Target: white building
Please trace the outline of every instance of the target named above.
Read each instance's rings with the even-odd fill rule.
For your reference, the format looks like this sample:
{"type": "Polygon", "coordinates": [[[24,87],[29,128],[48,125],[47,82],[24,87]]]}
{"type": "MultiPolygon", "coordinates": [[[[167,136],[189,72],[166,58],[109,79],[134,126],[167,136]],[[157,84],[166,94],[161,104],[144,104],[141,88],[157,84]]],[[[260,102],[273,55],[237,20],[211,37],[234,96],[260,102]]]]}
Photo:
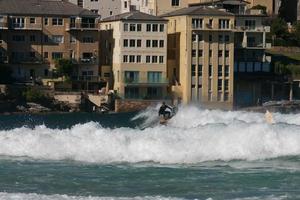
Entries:
{"type": "Polygon", "coordinates": [[[101,51],[108,53],[103,60],[108,60],[108,62],[103,64],[102,68],[111,65],[111,69],[113,73],[114,84],[113,88],[117,91],[120,96],[127,99],[161,99],[166,97],[167,89],[169,82],[167,79],[167,20],[137,11],[134,11],[103,19],[101,25],[101,37],[104,42],[101,51]]]}

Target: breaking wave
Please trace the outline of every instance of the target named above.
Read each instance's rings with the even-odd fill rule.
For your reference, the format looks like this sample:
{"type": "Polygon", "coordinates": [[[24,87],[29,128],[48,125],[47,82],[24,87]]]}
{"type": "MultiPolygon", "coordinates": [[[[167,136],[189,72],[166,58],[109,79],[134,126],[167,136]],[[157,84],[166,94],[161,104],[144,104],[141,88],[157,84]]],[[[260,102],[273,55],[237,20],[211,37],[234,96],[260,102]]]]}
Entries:
{"type": "Polygon", "coordinates": [[[150,162],[165,164],[191,164],[219,160],[225,161],[236,160],[251,160],[268,159],[287,156],[300,156],[300,115],[295,114],[291,115],[274,114],[275,125],[265,123],[263,114],[244,112],[231,112],[202,110],[196,107],[182,107],[177,115],[165,126],[158,125],[156,108],[151,108],[137,115],[134,119],[145,118],[144,128],[104,128],[98,123],[92,122],[84,124],[79,124],[69,129],[51,129],[44,126],[38,126],[32,129],[26,127],[4,131],[0,131],[0,155],[4,157],[24,157],[45,160],[69,160],[96,163],[127,163],[150,162]]]}

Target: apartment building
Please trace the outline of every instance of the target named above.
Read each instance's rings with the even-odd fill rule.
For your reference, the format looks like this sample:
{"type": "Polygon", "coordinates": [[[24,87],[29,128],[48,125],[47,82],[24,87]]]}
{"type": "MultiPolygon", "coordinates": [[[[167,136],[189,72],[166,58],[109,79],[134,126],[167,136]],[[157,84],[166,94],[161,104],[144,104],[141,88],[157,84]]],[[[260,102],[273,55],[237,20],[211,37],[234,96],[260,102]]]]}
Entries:
{"type": "Polygon", "coordinates": [[[114,85],[112,87],[118,93],[120,97],[127,99],[164,99],[167,95],[167,88],[169,83],[167,79],[167,20],[161,18],[137,11],[133,11],[127,13],[103,19],[101,25],[101,37],[103,41],[101,51],[104,52],[101,66],[108,74],[108,69],[110,68],[113,74],[114,85]]]}
{"type": "Polygon", "coordinates": [[[28,81],[39,78],[51,78],[55,73],[55,61],[62,58],[71,59],[74,65],[73,74],[79,82],[84,77],[94,77],[98,82],[99,64],[99,30],[98,32],[99,25],[97,19],[98,15],[90,11],[81,8],[68,2],[60,0],[2,0],[0,3],[0,36],[1,62],[9,66],[13,69],[13,74],[16,79],[22,81],[28,81]]]}
{"type": "Polygon", "coordinates": [[[129,12],[131,7],[131,0],[84,0],[69,0],[69,2],[74,4],[85,9],[87,9],[93,12],[98,14],[101,18],[106,18],[110,16],[117,15],[123,13],[129,12]]]}
{"type": "Polygon", "coordinates": [[[181,98],[183,103],[197,102],[207,106],[226,108],[232,108],[233,104],[234,59],[234,36],[232,29],[234,22],[234,15],[230,13],[212,8],[204,7],[187,7],[162,16],[169,20],[168,29],[168,77],[173,79],[173,91],[178,98],[181,98]]]}
{"type": "Polygon", "coordinates": [[[281,4],[281,0],[250,0],[249,8],[252,8],[253,6],[260,5],[264,6],[268,9],[266,10],[268,15],[277,15],[281,4]]]}
{"type": "MultiPolygon", "coordinates": [[[[213,108],[231,109],[239,104],[246,104],[256,98],[251,92],[247,85],[246,89],[236,87],[237,84],[236,79],[239,74],[266,72],[270,72],[270,58],[265,55],[265,49],[270,47],[270,44],[266,43],[266,33],[270,31],[270,27],[265,27],[262,23],[264,15],[259,11],[246,11],[245,5],[242,1],[238,6],[233,6],[230,13],[224,9],[202,6],[193,6],[175,11],[162,16],[169,20],[168,29],[168,77],[173,79],[173,85],[172,89],[176,97],[181,98],[184,103],[195,102],[213,108]]],[[[231,8],[227,4],[226,8],[231,8]]]]}

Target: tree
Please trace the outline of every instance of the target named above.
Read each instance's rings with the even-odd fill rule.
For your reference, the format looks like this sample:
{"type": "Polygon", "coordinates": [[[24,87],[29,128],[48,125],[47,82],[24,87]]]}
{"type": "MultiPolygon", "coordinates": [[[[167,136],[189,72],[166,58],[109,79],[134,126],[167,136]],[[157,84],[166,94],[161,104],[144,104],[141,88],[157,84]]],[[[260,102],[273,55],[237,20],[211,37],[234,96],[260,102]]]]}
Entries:
{"type": "Polygon", "coordinates": [[[72,61],[67,59],[58,59],[60,60],[56,60],[55,69],[56,67],[56,72],[61,76],[67,77],[68,78],[72,75],[74,66],[73,65],[72,61]]]}
{"type": "Polygon", "coordinates": [[[281,0],[281,5],[278,12],[279,12],[279,17],[287,22],[291,22],[292,23],[296,21],[297,19],[297,1],[299,0],[281,0]]]}
{"type": "Polygon", "coordinates": [[[288,35],[288,28],[287,24],[284,20],[280,18],[277,18],[272,22],[271,27],[271,33],[272,35],[277,37],[278,38],[286,38],[288,35]]]}
{"type": "Polygon", "coordinates": [[[293,36],[297,42],[299,46],[300,44],[300,22],[299,22],[295,24],[293,28],[294,29],[293,32],[293,36]]]}

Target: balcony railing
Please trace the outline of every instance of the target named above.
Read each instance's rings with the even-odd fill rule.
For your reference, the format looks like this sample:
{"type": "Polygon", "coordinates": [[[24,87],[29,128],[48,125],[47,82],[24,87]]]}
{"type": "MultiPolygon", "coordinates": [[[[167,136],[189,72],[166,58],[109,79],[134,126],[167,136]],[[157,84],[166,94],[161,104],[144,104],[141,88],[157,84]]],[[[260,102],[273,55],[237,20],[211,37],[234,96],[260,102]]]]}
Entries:
{"type": "Polygon", "coordinates": [[[145,79],[145,80],[140,78],[136,79],[125,78],[124,81],[125,84],[130,85],[165,85],[169,84],[169,80],[166,78],[162,78],[154,80],[149,79],[145,79]]]}
{"type": "Polygon", "coordinates": [[[270,26],[235,26],[235,30],[238,31],[245,32],[243,31],[254,32],[270,32],[270,26]]]}
{"type": "Polygon", "coordinates": [[[8,27],[8,23],[6,22],[0,22],[0,29],[7,29],[8,27]]]}
{"type": "Polygon", "coordinates": [[[71,23],[67,25],[67,30],[78,30],[82,29],[91,30],[96,30],[98,27],[99,26],[95,23],[71,23]]]}
{"type": "Polygon", "coordinates": [[[91,82],[99,82],[101,81],[101,77],[99,76],[73,76],[70,78],[74,81],[78,81],[91,82]]]}
{"type": "Polygon", "coordinates": [[[38,23],[34,24],[20,23],[12,23],[10,26],[11,29],[20,29],[35,30],[41,30],[42,28],[42,24],[38,23]]]}

